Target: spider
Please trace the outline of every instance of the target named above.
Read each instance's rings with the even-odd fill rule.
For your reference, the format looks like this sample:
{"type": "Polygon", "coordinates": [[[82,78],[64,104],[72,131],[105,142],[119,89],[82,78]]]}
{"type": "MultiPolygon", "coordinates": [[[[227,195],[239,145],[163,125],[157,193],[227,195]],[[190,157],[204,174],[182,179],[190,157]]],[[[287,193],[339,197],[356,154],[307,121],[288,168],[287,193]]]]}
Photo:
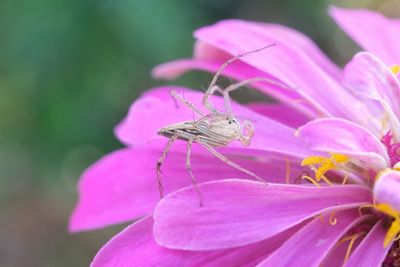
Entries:
{"type": "Polygon", "coordinates": [[[157,173],[157,181],[160,193],[160,197],[163,198],[164,191],[160,176],[162,164],[174,142],[179,139],[187,142],[186,168],[188,171],[195,189],[201,198],[201,194],[197,186],[197,182],[191,167],[191,156],[192,144],[195,142],[206,148],[209,152],[224,162],[240,171],[249,175],[264,183],[267,183],[261,177],[233,162],[219,152],[214,148],[226,146],[236,140],[240,140],[244,147],[249,145],[255,130],[253,124],[247,120],[240,122],[236,119],[232,111],[229,93],[243,86],[259,81],[267,81],[271,83],[277,83],[266,78],[258,77],[251,78],[231,85],[223,90],[216,84],[218,79],[226,67],[233,62],[246,55],[260,51],[275,45],[276,44],[272,44],[265,47],[240,54],[224,62],[218,69],[213,78],[202,99],[202,103],[209,113],[205,114],[201,111],[192,103],[182,97],[175,91],[171,91],[171,96],[189,108],[200,117],[198,120],[187,121],[169,125],[160,129],[157,133],[169,139],[163,152],[156,165],[157,173]],[[223,95],[225,111],[220,111],[211,103],[210,98],[217,92],[223,95]]]}

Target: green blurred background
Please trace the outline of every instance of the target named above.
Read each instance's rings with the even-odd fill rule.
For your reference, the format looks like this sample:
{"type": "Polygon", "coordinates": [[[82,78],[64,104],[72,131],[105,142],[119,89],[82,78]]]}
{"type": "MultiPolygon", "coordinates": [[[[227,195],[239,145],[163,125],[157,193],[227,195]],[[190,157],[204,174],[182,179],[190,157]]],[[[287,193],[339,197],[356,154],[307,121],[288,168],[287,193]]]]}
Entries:
{"type": "MultiPolygon", "coordinates": [[[[149,73],[153,66],[166,61],[191,56],[193,41],[192,30],[225,18],[238,18],[281,23],[298,29],[309,35],[339,64],[343,64],[357,48],[333,23],[326,14],[326,7],[331,4],[347,7],[366,7],[379,10],[389,15],[400,16],[400,1],[343,1],[255,0],[251,1],[235,0],[169,0],[148,0],[144,1],[128,0],[113,1],[109,0],[78,1],[64,0],[1,0],[0,6],[0,266],[87,266],[96,252],[109,238],[124,226],[117,226],[104,230],[70,235],[66,230],[69,215],[77,199],[76,184],[82,171],[101,156],[122,146],[113,135],[113,128],[125,115],[131,103],[142,91],[167,82],[153,80],[149,73]]],[[[199,88],[210,80],[210,74],[188,74],[173,83],[199,88]]]]}

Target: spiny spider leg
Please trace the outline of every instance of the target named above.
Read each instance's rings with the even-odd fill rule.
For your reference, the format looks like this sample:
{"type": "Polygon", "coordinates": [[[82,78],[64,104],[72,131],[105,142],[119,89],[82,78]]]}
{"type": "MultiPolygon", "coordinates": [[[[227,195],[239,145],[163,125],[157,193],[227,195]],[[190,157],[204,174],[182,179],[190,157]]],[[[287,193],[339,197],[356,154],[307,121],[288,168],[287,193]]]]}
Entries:
{"type": "Polygon", "coordinates": [[[208,89],[205,93],[203,97],[203,104],[210,112],[214,114],[217,113],[221,113],[214,107],[215,106],[211,103],[210,98],[215,92],[219,92],[222,96],[223,92],[223,91],[218,85],[214,85],[211,89],[208,89]]]}
{"type": "Polygon", "coordinates": [[[211,103],[209,101],[209,97],[213,94],[210,92],[215,92],[215,88],[214,90],[213,88],[216,84],[217,81],[224,70],[225,68],[235,61],[244,56],[264,50],[275,45],[275,43],[274,43],[267,46],[257,49],[243,53],[236,55],[238,56],[233,57],[226,61],[219,67],[212,80],[203,98],[203,105],[207,107],[211,107],[211,109],[210,110],[214,112],[215,112],[215,108],[212,108],[213,107],[211,103]]]}
{"type": "Polygon", "coordinates": [[[211,146],[201,140],[202,139],[196,138],[196,141],[201,145],[207,149],[208,151],[221,160],[232,167],[236,168],[236,169],[245,173],[251,176],[264,183],[266,183],[266,181],[254,173],[248,170],[233,162],[223,155],[221,154],[211,146]]]}
{"type": "Polygon", "coordinates": [[[170,93],[172,97],[173,97],[178,101],[182,103],[192,110],[198,115],[201,117],[205,116],[204,115],[194,104],[189,101],[185,99],[181,96],[174,90],[173,89],[170,93]]]}
{"type": "Polygon", "coordinates": [[[264,81],[269,83],[280,87],[286,89],[294,89],[286,85],[268,78],[262,77],[254,77],[231,85],[224,89],[221,89],[219,86],[215,85],[208,91],[206,92],[204,97],[203,98],[203,102],[206,107],[207,108],[214,113],[218,113],[218,111],[212,104],[210,100],[210,98],[215,92],[219,92],[224,98],[224,102],[225,108],[228,113],[228,114],[232,115],[232,111],[230,102],[230,98],[229,93],[235,90],[252,83],[260,81],[264,81]]]}
{"type": "Polygon", "coordinates": [[[224,102],[226,110],[228,113],[228,114],[232,115],[232,111],[230,102],[230,98],[229,93],[235,90],[252,83],[260,81],[265,81],[282,87],[283,85],[279,83],[268,78],[260,77],[255,77],[248,79],[231,85],[224,89],[222,94],[224,98],[224,102]]]}
{"type": "Polygon", "coordinates": [[[208,88],[208,90],[212,88],[216,83],[219,77],[227,66],[229,65],[240,58],[247,55],[258,52],[273,46],[276,44],[274,43],[267,46],[250,51],[239,54],[234,57],[233,57],[226,61],[220,66],[212,80],[208,88]]]}
{"type": "Polygon", "coordinates": [[[175,134],[169,139],[164,150],[163,151],[161,156],[157,162],[156,166],[157,174],[157,181],[159,189],[160,194],[160,198],[163,198],[164,193],[164,189],[161,181],[161,177],[160,172],[161,174],[161,168],[162,164],[168,153],[172,145],[176,140],[178,138],[179,134],[175,134]]]}
{"type": "Polygon", "coordinates": [[[200,201],[200,206],[203,206],[202,195],[197,185],[197,181],[195,177],[192,172],[190,158],[191,160],[191,149],[193,141],[193,139],[189,139],[187,143],[187,147],[186,164],[186,168],[188,171],[190,175],[194,189],[195,189],[199,197],[200,201]]]}

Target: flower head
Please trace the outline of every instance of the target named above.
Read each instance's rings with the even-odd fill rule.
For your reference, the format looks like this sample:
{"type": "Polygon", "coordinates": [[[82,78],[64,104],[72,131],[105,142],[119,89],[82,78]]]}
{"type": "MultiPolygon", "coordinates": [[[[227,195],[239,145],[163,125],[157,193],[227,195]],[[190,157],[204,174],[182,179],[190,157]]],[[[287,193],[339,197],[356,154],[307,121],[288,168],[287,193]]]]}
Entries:
{"type": "MultiPolygon", "coordinates": [[[[223,21],[195,32],[197,40],[193,58],[167,63],[153,70],[156,77],[173,78],[191,69],[201,69],[214,72],[229,57],[274,43],[275,47],[252,56],[244,57],[228,68],[224,74],[237,80],[260,77],[269,79],[251,84],[260,91],[276,98],[280,103],[273,106],[263,104],[233,105],[234,114],[252,122],[255,127],[253,142],[246,148],[236,144],[222,148],[223,152],[268,181],[270,185],[241,178],[247,177],[200,150],[194,150],[193,170],[200,178],[199,188],[204,198],[200,207],[194,187],[187,187],[188,176],[184,169],[185,147],[176,147],[165,166],[165,187],[170,194],[159,202],[155,182],[155,164],[162,149],[157,131],[161,126],[193,117],[188,110],[173,101],[168,95],[169,88],[161,88],[148,92],[132,105],[127,118],[116,128],[117,137],[128,147],[107,156],[90,168],[83,176],[80,186],[80,201],[71,220],[71,230],[92,229],[145,216],[110,241],[96,256],[92,266],[154,265],[181,266],[236,266],[338,266],[343,262],[348,266],[378,266],[396,261],[395,252],[400,231],[400,202],[398,195],[400,176],[398,169],[400,134],[400,119],[399,53],[392,47],[399,30],[398,23],[368,11],[350,11],[332,8],[331,14],[368,52],[358,53],[342,71],[335,65],[304,35],[280,25],[233,20],[223,21]],[[373,38],[358,24],[362,21],[381,26],[373,38]]],[[[182,88],[177,88],[186,98],[200,107],[201,94],[182,88]]],[[[222,99],[216,97],[215,104],[222,105],[222,99]]]]}

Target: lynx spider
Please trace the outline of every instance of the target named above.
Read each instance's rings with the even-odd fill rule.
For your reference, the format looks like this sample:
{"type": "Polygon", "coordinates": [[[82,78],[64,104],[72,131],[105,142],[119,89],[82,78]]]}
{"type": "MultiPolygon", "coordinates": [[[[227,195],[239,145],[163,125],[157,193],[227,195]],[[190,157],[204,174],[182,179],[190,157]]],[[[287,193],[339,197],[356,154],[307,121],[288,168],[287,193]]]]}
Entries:
{"type": "Polygon", "coordinates": [[[275,45],[275,43],[261,48],[240,54],[227,60],[219,67],[212,80],[203,97],[202,102],[204,106],[210,113],[205,114],[201,111],[193,104],[175,92],[171,90],[171,96],[178,101],[185,105],[201,118],[200,119],[173,124],[162,128],[158,131],[159,135],[169,138],[164,150],[156,165],[157,173],[157,181],[160,193],[160,197],[163,198],[164,192],[163,186],[161,180],[161,167],[173,143],[178,139],[186,141],[187,143],[186,168],[190,175],[193,185],[201,200],[201,194],[197,186],[197,182],[191,168],[191,154],[193,141],[206,148],[212,154],[229,165],[265,183],[265,180],[254,173],[240,166],[218,152],[214,147],[221,147],[226,146],[234,140],[240,140],[244,146],[248,146],[254,133],[254,125],[249,121],[245,120],[240,124],[236,119],[232,111],[229,93],[239,88],[258,81],[266,81],[270,83],[276,84],[277,82],[261,77],[254,77],[231,85],[223,90],[216,84],[219,77],[227,66],[242,57],[266,49],[275,45]],[[220,111],[211,103],[210,98],[217,92],[222,94],[224,100],[225,112],[220,111]]]}

